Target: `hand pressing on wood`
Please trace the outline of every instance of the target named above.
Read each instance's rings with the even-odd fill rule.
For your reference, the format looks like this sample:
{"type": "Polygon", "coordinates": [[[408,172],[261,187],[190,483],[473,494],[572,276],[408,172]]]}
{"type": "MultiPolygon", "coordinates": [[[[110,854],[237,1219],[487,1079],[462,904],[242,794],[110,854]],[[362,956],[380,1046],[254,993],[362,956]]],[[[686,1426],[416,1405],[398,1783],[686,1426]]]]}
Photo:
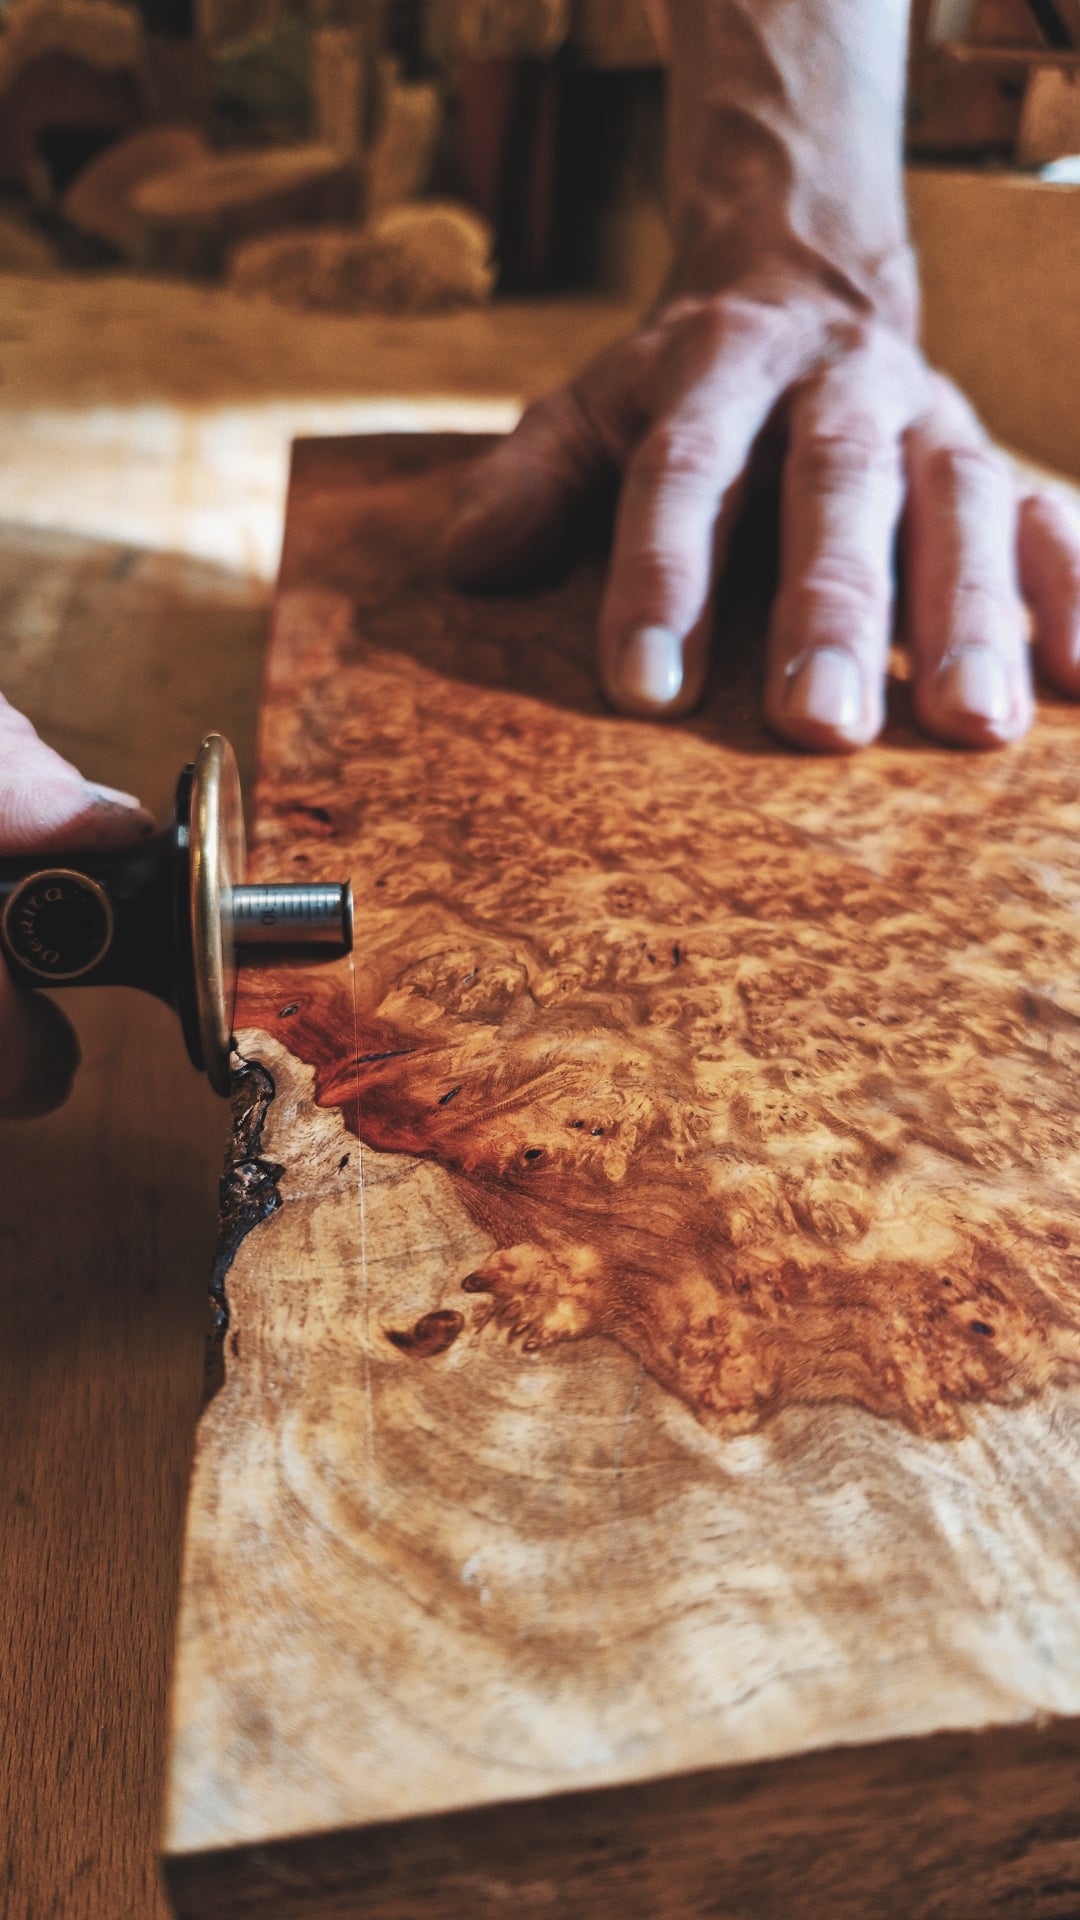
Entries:
{"type": "Polygon", "coordinates": [[[1006,457],[989,442],[966,400],[888,326],[844,315],[836,298],[792,273],[713,296],[677,300],[562,393],[538,404],[480,474],[470,513],[454,532],[450,560],[458,577],[475,582],[531,569],[556,545],[590,490],[616,465],[622,476],[612,556],[599,626],[600,672],[612,705],[627,713],[673,717],[692,709],[704,691],[712,633],[712,597],[760,435],[779,409],[786,431],[781,491],[781,572],[769,628],[765,710],[774,731],[799,746],[844,751],[873,740],[883,723],[886,662],[894,621],[894,551],[899,525],[915,712],[925,731],[962,746],[994,746],[1022,735],[1033,713],[1025,598],[1034,616],[1035,659],[1048,681],[1067,694],[1080,696],[1080,525],[1073,506],[1048,491],[1024,491],[1006,457]]]}
{"type": "Polygon", "coordinates": [[[669,176],[677,261],[666,298],[634,337],[610,350],[566,389],[529,409],[514,435],[483,464],[449,547],[454,574],[474,584],[530,571],[554,551],[591,494],[620,477],[615,537],[599,628],[600,675],[611,702],[626,713],[676,717],[700,700],[708,670],[713,592],[748,483],[772,444],[781,448],[781,567],[769,632],[764,710],[774,731],[799,746],[844,752],[872,740],[881,728],[899,549],[916,718],[930,734],[962,746],[992,746],[1020,736],[1033,713],[1026,601],[1033,615],[1035,660],[1055,688],[1080,698],[1080,520],[1062,498],[1025,488],[956,388],[929,368],[916,347],[917,284],[907,240],[900,153],[906,8],[895,0],[683,0],[670,17],[669,176]]]}
{"type": "MultiPolygon", "coordinates": [[[[152,830],[153,819],[134,797],[91,783],[40,739],[28,720],[0,697],[0,854],[120,845],[152,830]]],[[[66,1099],[80,1058],[75,1032],[59,1008],[42,994],[18,992],[0,961],[0,1118],[32,1117],[52,1110],[66,1099]]]]}

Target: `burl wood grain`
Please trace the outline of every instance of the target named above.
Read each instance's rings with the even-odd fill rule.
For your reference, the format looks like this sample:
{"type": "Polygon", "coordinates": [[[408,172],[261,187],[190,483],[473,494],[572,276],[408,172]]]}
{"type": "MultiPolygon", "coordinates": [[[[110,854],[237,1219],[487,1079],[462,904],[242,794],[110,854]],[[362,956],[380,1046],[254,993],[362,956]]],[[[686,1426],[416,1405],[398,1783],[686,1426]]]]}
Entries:
{"type": "Polygon", "coordinates": [[[676,732],[610,718],[597,699],[589,646],[598,575],[593,567],[527,599],[478,601],[450,592],[436,574],[440,527],[458,478],[455,468],[325,503],[316,478],[293,532],[284,575],[318,579],[283,594],[263,738],[273,786],[260,797],[260,840],[268,865],[352,867],[358,930],[356,970],[247,983],[241,1015],[316,1068],[318,1095],[372,1148],[426,1157],[442,1168],[493,1250],[468,1274],[448,1274],[437,1321],[384,1331],[400,1349],[430,1355],[467,1330],[536,1348],[597,1336],[615,1340],[700,1416],[730,1431],[755,1425],[786,1405],[846,1400],[938,1436],[961,1433],[965,1402],[1014,1401],[1074,1372],[1080,1356],[1080,992],[1076,980],[1080,855],[1076,720],[1067,710],[1048,713],[1030,744],[998,760],[936,751],[902,734],[865,761],[838,765],[782,754],[761,733],[751,674],[719,689],[705,718],[676,732]]]}
{"type": "MultiPolygon", "coordinates": [[[[190,1512],[175,1687],[169,1852],[174,1886],[205,1884],[200,1853],[473,1809],[877,1739],[921,1744],[927,1733],[1080,1712],[1080,1349],[1077,1103],[1078,718],[1049,700],[1028,743],[982,758],[933,747],[910,729],[899,676],[886,740],[849,762],[798,757],[773,743],[758,723],[756,549],[722,622],[727,644],[704,713],[675,729],[612,717],[597,694],[592,637],[602,564],[587,559],[524,594],[470,598],[444,584],[437,545],[471,453],[463,441],[416,439],[299,448],[265,701],[255,821],[256,872],[353,878],[358,939],[351,960],[242,974],[239,1046],[273,1086],[236,1178],[274,1186],[228,1272],[224,1381],[202,1418],[190,1512]]],[[[565,1896],[553,1865],[553,1913],[607,1914],[611,1885],[565,1896]]],[[[503,1912],[475,1837],[473,1912],[503,1912]]],[[[760,1913],[815,1911],[771,1879],[760,1913]]],[[[420,1913],[422,1896],[388,1894],[365,1913],[420,1913]]],[[[669,1842],[688,1861],[704,1842],[690,1815],[669,1842]]],[[[970,1913],[992,1911],[966,1841],[970,1913]]],[[[700,1889],[662,1912],[711,1912],[700,1889]]]]}

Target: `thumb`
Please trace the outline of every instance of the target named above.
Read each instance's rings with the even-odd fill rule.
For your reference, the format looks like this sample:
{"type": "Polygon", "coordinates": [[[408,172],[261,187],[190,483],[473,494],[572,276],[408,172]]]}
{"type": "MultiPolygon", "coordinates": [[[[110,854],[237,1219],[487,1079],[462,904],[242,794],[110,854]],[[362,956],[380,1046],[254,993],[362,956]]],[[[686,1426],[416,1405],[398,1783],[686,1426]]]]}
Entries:
{"type": "Polygon", "coordinates": [[[89,783],[72,765],[41,740],[29,721],[0,696],[0,854],[55,850],[61,847],[102,847],[121,844],[153,831],[153,817],[133,796],[89,783]]]}
{"type": "Polygon", "coordinates": [[[455,520],[447,530],[444,556],[451,579],[463,586],[499,586],[524,577],[554,557],[587,502],[621,466],[646,424],[639,393],[652,349],[644,335],[610,347],[570,385],[530,405],[511,434],[469,470],[455,520]]]}
{"type": "MultiPolygon", "coordinates": [[[[29,722],[0,696],[0,854],[117,845],[153,831],[153,818],[134,797],[88,783],[75,768],[41,740],[29,722]]],[[[30,1117],[50,1111],[67,1097],[80,1056],[74,1029],[56,1005],[40,994],[18,992],[0,963],[0,1118],[30,1117]]]]}

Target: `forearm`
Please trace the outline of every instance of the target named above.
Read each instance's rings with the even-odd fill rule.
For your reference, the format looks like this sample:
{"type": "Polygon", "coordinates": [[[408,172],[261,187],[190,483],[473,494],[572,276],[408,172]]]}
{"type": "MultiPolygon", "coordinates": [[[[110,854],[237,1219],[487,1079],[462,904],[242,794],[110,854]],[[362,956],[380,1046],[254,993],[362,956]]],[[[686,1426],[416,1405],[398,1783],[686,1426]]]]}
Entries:
{"type": "Polygon", "coordinates": [[[676,249],[676,287],[701,289],[786,261],[819,274],[847,298],[909,327],[914,321],[914,284],[907,249],[901,155],[908,0],[666,0],[669,49],[669,194],[676,249]]]}

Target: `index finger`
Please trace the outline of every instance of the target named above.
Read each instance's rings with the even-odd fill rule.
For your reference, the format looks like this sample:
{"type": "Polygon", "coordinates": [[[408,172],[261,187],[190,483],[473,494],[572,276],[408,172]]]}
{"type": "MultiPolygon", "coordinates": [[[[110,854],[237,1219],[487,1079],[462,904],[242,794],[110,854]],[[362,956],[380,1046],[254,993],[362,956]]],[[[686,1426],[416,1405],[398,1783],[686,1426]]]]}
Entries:
{"type": "MultiPolygon", "coordinates": [[[[30,854],[40,849],[45,860],[60,847],[119,845],[153,829],[153,818],[133,796],[87,782],[76,768],[42,741],[29,721],[0,696],[0,854],[30,854]]],[[[0,959],[0,1118],[27,1118],[50,1111],[67,1097],[80,1055],[74,1031],[58,1007],[38,992],[18,992],[0,959]]]]}

